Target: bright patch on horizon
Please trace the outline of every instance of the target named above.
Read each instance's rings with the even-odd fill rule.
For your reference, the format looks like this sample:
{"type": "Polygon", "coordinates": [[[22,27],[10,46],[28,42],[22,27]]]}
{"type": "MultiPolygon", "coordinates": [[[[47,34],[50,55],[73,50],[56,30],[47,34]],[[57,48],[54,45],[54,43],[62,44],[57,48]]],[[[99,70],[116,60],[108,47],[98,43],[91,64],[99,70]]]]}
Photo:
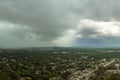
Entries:
{"type": "MultiPolygon", "coordinates": [[[[97,21],[89,19],[84,19],[86,20],[80,20],[79,24],[78,25],[79,32],[81,32],[82,30],[83,33],[80,34],[83,34],[84,33],[84,30],[86,30],[87,28],[88,33],[88,35],[86,31],[86,35],[90,37],[95,36],[97,37],[102,36],[117,36],[115,37],[120,36],[120,26],[119,28],[120,24],[120,21],[105,21],[107,22],[103,21],[97,21]],[[95,33],[92,33],[93,31],[95,33]],[[89,33],[90,31],[91,33],[89,33]]],[[[83,36],[85,37],[84,34],[83,36]]]]}

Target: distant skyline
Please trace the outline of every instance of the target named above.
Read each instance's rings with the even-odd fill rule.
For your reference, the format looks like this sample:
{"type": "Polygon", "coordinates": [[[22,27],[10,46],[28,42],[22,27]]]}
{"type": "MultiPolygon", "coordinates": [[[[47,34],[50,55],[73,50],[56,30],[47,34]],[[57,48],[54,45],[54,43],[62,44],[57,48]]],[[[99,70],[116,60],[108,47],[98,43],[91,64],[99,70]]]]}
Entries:
{"type": "Polygon", "coordinates": [[[120,1],[118,0],[0,0],[0,47],[8,48],[27,47],[51,47],[55,46],[66,47],[120,47],[120,1]]]}

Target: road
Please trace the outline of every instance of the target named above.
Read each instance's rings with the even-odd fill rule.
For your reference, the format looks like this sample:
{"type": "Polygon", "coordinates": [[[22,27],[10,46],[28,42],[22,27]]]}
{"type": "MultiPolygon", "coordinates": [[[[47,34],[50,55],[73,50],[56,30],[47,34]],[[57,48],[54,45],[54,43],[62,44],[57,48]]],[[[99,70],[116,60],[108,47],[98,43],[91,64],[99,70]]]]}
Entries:
{"type": "MultiPolygon", "coordinates": [[[[78,76],[76,78],[72,78],[69,80],[89,80],[90,76],[93,74],[95,74],[93,73],[99,69],[97,65],[96,68],[90,71],[88,69],[88,72],[84,73],[83,74],[78,76]],[[86,79],[82,79],[85,77],[86,77],[86,79]]],[[[106,65],[101,64],[103,65],[99,64],[102,65],[100,66],[107,67],[109,66],[117,60],[113,59],[112,60],[106,63],[104,64],[106,65]]]]}
{"type": "Polygon", "coordinates": [[[114,58],[113,60],[112,60],[104,65],[102,66],[105,67],[106,67],[110,65],[116,61],[114,58]]]}

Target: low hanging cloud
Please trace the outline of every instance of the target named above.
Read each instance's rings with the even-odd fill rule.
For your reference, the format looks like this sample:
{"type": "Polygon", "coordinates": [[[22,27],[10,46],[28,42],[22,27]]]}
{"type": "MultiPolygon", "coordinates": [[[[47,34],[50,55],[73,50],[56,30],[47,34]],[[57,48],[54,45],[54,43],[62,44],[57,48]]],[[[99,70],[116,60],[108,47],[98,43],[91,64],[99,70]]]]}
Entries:
{"type": "Polygon", "coordinates": [[[115,37],[120,37],[119,33],[120,35],[120,21],[94,21],[96,20],[84,19],[86,20],[81,20],[78,25],[78,30],[79,28],[78,36],[79,34],[83,36],[81,37],[88,37],[99,38],[100,36],[103,37],[111,36],[112,38],[112,36],[115,37]]]}
{"type": "Polygon", "coordinates": [[[118,41],[120,40],[119,37],[120,37],[119,33],[120,33],[119,29],[120,13],[119,7],[120,3],[120,1],[116,0],[63,0],[65,1],[57,0],[0,0],[0,38],[1,36],[0,43],[0,47],[33,47],[38,46],[36,47],[43,46],[79,46],[84,45],[88,46],[90,42],[92,46],[92,43],[96,43],[95,46],[102,44],[104,46],[103,44],[112,46],[111,45],[111,44],[120,45],[118,41]]]}
{"type": "Polygon", "coordinates": [[[84,19],[86,20],[80,20],[79,24],[78,25],[78,29],[76,30],[76,34],[74,35],[78,35],[77,36],[75,40],[75,43],[80,45],[83,46],[96,46],[94,47],[98,46],[103,47],[101,46],[105,47],[104,46],[110,47],[108,46],[119,46],[120,34],[120,21],[113,21],[115,20],[109,21],[99,21],[88,19],[84,19]]]}
{"type": "Polygon", "coordinates": [[[107,21],[99,21],[88,19],[83,19],[85,20],[80,20],[76,29],[74,29],[66,31],[66,34],[65,35],[60,37],[54,41],[57,44],[61,46],[65,45],[66,46],[74,45],[75,46],[83,46],[94,47],[98,46],[100,47],[104,46],[103,47],[107,46],[107,47],[111,46],[115,47],[113,46],[119,46],[120,34],[119,36],[120,32],[120,21],[113,21],[115,20],[107,21]]]}

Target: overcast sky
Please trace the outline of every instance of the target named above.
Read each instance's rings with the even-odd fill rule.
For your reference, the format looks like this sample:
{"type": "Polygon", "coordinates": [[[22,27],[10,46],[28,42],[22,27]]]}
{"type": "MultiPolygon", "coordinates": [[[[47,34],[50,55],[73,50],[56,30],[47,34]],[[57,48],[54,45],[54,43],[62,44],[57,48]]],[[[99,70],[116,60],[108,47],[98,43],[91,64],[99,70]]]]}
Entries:
{"type": "Polygon", "coordinates": [[[73,47],[71,46],[78,47],[120,47],[120,0],[0,0],[0,47],[31,47],[54,46],[73,47]]]}

